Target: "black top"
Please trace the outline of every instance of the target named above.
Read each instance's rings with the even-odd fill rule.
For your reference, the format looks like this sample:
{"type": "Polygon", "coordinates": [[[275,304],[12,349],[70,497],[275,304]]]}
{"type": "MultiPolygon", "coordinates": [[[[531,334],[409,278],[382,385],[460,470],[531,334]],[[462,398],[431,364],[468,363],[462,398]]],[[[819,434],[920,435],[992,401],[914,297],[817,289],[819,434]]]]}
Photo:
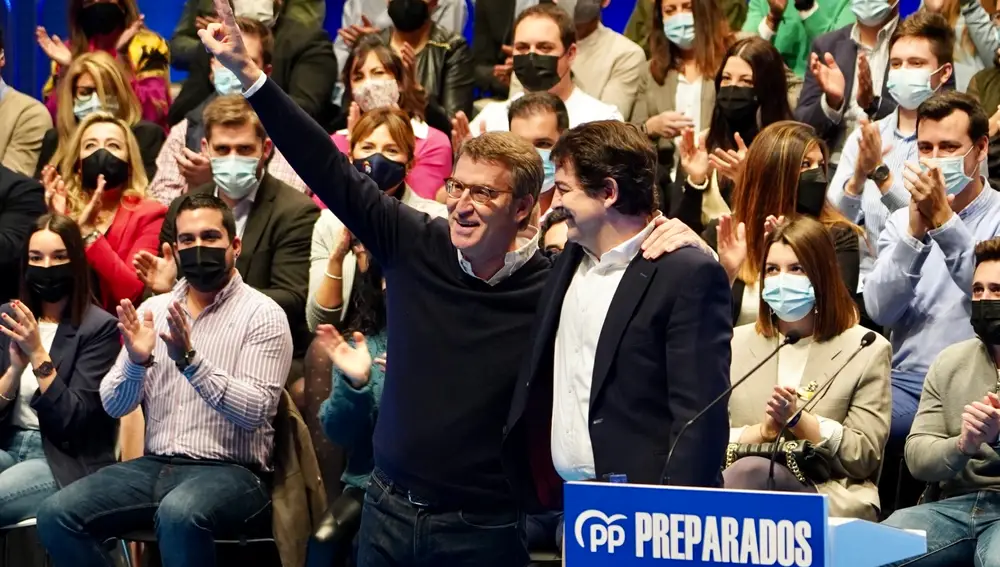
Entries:
{"type": "Polygon", "coordinates": [[[384,194],[368,177],[358,172],[321,128],[290,100],[270,79],[249,99],[274,142],[303,180],[373,255],[383,268],[387,283],[388,349],[388,367],[374,439],[375,464],[403,488],[443,506],[458,509],[496,511],[499,507],[513,506],[513,498],[500,461],[503,430],[521,360],[528,351],[533,319],[551,264],[537,251],[520,270],[493,287],[461,270],[446,219],[433,219],[384,194]]]}
{"type": "Polygon", "coordinates": [[[19,273],[26,242],[38,218],[47,213],[43,187],[35,180],[0,165],[0,274],[5,274],[0,279],[0,303],[19,297],[20,279],[11,275],[19,273]]]}

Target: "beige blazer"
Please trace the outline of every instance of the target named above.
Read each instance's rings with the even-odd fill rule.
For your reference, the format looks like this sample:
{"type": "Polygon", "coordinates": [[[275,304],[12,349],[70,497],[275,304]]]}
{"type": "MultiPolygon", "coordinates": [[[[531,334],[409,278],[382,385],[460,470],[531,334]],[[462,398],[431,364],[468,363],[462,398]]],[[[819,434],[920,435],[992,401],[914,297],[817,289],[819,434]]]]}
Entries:
{"type": "MultiPolygon", "coordinates": [[[[862,351],[845,367],[811,413],[843,424],[843,437],[837,452],[833,479],[816,487],[819,492],[828,496],[830,516],[850,517],[876,521],[879,508],[877,483],[881,469],[883,450],[888,436],[891,414],[890,343],[879,335],[874,343],[862,351]]],[[[732,394],[729,405],[731,427],[740,427],[759,423],[763,417],[766,404],[778,380],[778,364],[775,356],[732,394]]],[[[858,347],[868,329],[856,325],[828,342],[812,344],[801,382],[803,388],[815,380],[821,388],[858,347]]],[[[741,377],[772,352],[778,345],[778,338],[768,339],[757,333],[753,324],[733,329],[731,376],[741,377]]]]}
{"type": "Polygon", "coordinates": [[[33,176],[37,165],[44,135],[53,125],[49,110],[40,102],[9,87],[7,93],[0,102],[0,162],[3,166],[28,176],[33,176]]]}

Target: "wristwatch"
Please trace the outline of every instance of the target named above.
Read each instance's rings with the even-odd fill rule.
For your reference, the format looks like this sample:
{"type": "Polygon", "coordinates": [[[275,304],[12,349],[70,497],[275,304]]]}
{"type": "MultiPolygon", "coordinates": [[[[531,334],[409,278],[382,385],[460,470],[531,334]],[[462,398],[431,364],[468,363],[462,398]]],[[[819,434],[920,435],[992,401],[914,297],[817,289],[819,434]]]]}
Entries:
{"type": "Polygon", "coordinates": [[[50,376],[55,370],[54,366],[50,360],[46,360],[36,368],[33,368],[33,374],[38,378],[44,378],[50,376]]]}
{"type": "Polygon", "coordinates": [[[99,238],[101,234],[99,231],[95,230],[84,236],[83,241],[85,247],[88,247],[99,238]]]}
{"type": "Polygon", "coordinates": [[[194,359],[196,355],[196,351],[192,349],[186,352],[181,359],[175,362],[176,365],[179,371],[183,372],[186,368],[192,364],[194,359]]]}
{"type": "Polygon", "coordinates": [[[890,175],[890,170],[886,164],[882,163],[877,166],[873,171],[866,176],[869,179],[873,181],[878,185],[881,185],[890,175]]]}

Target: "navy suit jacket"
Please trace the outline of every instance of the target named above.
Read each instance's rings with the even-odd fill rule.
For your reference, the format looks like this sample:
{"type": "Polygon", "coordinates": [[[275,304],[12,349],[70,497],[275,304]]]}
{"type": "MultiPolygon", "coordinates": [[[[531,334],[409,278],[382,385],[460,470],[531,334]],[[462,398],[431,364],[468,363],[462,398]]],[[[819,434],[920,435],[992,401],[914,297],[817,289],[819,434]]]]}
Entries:
{"type": "MultiPolygon", "coordinates": [[[[807,70],[797,106],[794,113],[796,120],[812,125],[831,148],[836,146],[840,139],[850,133],[844,130],[843,122],[835,123],[828,118],[821,106],[821,100],[825,95],[811,72],[807,70]]],[[[822,59],[826,53],[830,53],[843,73],[845,81],[845,105],[856,96],[854,89],[855,70],[858,56],[858,47],[851,37],[852,24],[816,37],[813,42],[812,51],[822,59]]],[[[871,116],[873,120],[878,120],[888,115],[896,109],[896,103],[887,90],[887,82],[883,77],[881,93],[876,94],[877,98],[873,105],[874,112],[871,116]]],[[[890,66],[886,65],[886,76],[890,66]]]]}
{"type": "MultiPolygon", "coordinates": [[[[628,266],[617,289],[602,328],[595,355],[588,421],[598,480],[609,474],[624,474],[631,483],[659,484],[667,453],[680,428],[729,385],[732,328],[730,286],[723,268],[714,260],[696,248],[684,248],[649,262],[639,255],[628,266]]],[[[559,508],[562,483],[553,468],[550,449],[554,348],[564,296],[585,253],[580,246],[571,243],[559,256],[542,297],[534,327],[532,345],[518,380],[504,434],[504,464],[520,500],[527,509],[559,508]]],[[[672,485],[721,487],[721,470],[729,433],[727,404],[724,400],[687,431],[675,454],[670,473],[672,485]]]]}
{"type": "MultiPolygon", "coordinates": [[[[112,367],[121,348],[121,339],[116,319],[96,305],[91,305],[85,313],[79,327],[74,327],[67,319],[60,323],[49,354],[58,375],[43,394],[37,389],[29,404],[37,413],[46,459],[59,486],[63,487],[116,461],[115,456],[118,422],[105,412],[99,393],[100,382],[112,367]]],[[[9,338],[0,333],[0,375],[10,367],[9,338]]],[[[14,405],[19,402],[15,396],[15,401],[8,403],[0,416],[0,427],[9,429],[14,405]]],[[[12,308],[8,303],[0,306],[0,312],[13,316],[12,308]]]]}

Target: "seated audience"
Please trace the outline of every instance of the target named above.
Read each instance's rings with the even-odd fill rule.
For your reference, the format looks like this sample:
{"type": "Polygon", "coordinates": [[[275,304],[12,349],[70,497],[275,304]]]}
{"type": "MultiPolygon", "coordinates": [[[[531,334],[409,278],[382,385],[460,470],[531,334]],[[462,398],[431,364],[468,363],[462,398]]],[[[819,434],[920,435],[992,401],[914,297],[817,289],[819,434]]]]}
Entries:
{"type": "MultiPolygon", "coordinates": [[[[875,247],[890,215],[894,212],[909,205],[910,195],[904,185],[905,162],[917,162],[917,108],[946,83],[952,74],[952,47],[954,35],[942,17],[927,11],[920,11],[900,22],[890,40],[890,54],[887,89],[897,104],[897,110],[875,123],[862,118],[858,129],[849,135],[828,191],[829,201],[852,222],[864,227],[867,244],[860,246],[861,262],[858,290],[849,290],[853,293],[862,293],[865,279],[875,263],[875,247]]],[[[868,326],[867,315],[862,311],[863,322],[868,326]]]]}
{"type": "MultiPolygon", "coordinates": [[[[273,55],[269,74],[294,101],[310,115],[325,125],[331,123],[338,111],[332,97],[337,79],[335,73],[337,65],[329,35],[322,27],[307,21],[320,2],[316,0],[283,0],[274,4],[280,7],[272,11],[273,21],[262,21],[260,9],[252,18],[248,13],[247,20],[257,21],[256,35],[263,37],[263,28],[269,28],[273,47],[273,55]],[[304,11],[280,8],[282,4],[303,4],[307,2],[314,5],[304,11]],[[302,18],[294,17],[295,12],[301,14],[302,18]]],[[[194,49],[189,62],[188,76],[168,112],[168,124],[173,127],[184,119],[208,98],[218,91],[213,72],[219,68],[204,49],[194,49]]],[[[211,0],[199,0],[207,16],[211,0]]],[[[245,0],[237,0],[237,6],[245,0]]],[[[204,20],[205,25],[212,22],[204,20]]]]}
{"type": "MultiPolygon", "coordinates": [[[[405,182],[405,172],[412,167],[416,158],[414,136],[407,116],[403,111],[386,108],[379,108],[366,113],[354,127],[350,140],[351,145],[346,154],[357,170],[371,178],[383,193],[418,211],[441,219],[448,215],[444,205],[417,195],[405,182]]],[[[310,259],[308,300],[306,306],[306,318],[310,332],[322,324],[331,324],[339,327],[349,314],[343,307],[351,304],[353,284],[357,277],[358,258],[352,250],[351,239],[340,220],[324,208],[313,229],[310,259]]]]}
{"type": "Polygon", "coordinates": [[[569,129],[569,119],[565,104],[556,96],[546,92],[527,94],[513,101],[509,108],[510,131],[533,145],[541,157],[545,174],[539,198],[539,213],[544,214],[548,211],[553,198],[552,190],[555,184],[555,164],[549,159],[551,151],[565,131],[569,129]]]}
{"type": "MultiPolygon", "coordinates": [[[[45,214],[46,206],[43,187],[35,180],[0,165],[0,274],[13,274],[18,270],[22,260],[24,248],[38,218],[45,214]]],[[[20,297],[20,284],[16,278],[8,277],[0,277],[0,302],[6,302],[20,297]]]]}
{"type": "Polygon", "coordinates": [[[840,275],[848,290],[856,288],[859,269],[859,238],[862,230],[849,222],[826,200],[828,167],[827,149],[812,128],[798,122],[782,121],[765,128],[747,152],[743,174],[733,193],[733,214],[724,216],[710,224],[702,235],[710,245],[718,250],[720,260],[729,275],[733,293],[733,320],[737,326],[753,323],[759,319],[760,273],[767,233],[782,217],[807,216],[818,220],[827,228],[834,243],[840,275]],[[800,164],[798,168],[789,167],[788,164],[800,164]]]}
{"type": "MultiPolygon", "coordinates": [[[[630,120],[637,101],[643,90],[643,76],[645,72],[645,55],[636,44],[622,35],[604,26],[601,21],[601,8],[609,4],[611,0],[577,0],[572,16],[576,31],[576,53],[571,69],[574,83],[586,93],[603,102],[616,107],[625,120],[630,120]]],[[[509,93],[513,94],[524,92],[516,72],[511,76],[509,93]]]]}
{"type": "Polygon", "coordinates": [[[954,89],[965,93],[973,76],[981,70],[994,67],[995,54],[1000,47],[1000,38],[990,14],[979,1],[965,0],[929,0],[921,3],[921,11],[943,15],[949,27],[953,29],[955,39],[952,56],[954,63],[954,89]]]}
{"type": "MultiPolygon", "coordinates": [[[[835,247],[825,226],[806,216],[776,226],[766,238],[763,265],[758,277],[763,282],[756,324],[739,327],[734,331],[732,376],[744,376],[793,331],[803,337],[783,350],[774,363],[759,370],[729,401],[730,444],[775,443],[782,428],[787,427],[788,438],[810,442],[830,460],[832,478],[810,478],[806,470],[788,468],[786,454],[778,453],[772,479],[774,489],[792,492],[816,492],[827,495],[830,515],[853,517],[876,521],[879,512],[878,483],[883,448],[888,435],[891,410],[890,393],[890,343],[876,334],[875,343],[850,360],[868,330],[859,325],[859,312],[837,272],[835,247]],[[797,414],[808,402],[810,409],[797,414]],[[834,376],[843,363],[848,366],[834,376]],[[834,380],[826,390],[827,380],[834,380]]],[[[770,459],[757,454],[728,463],[724,475],[726,489],[769,490],[770,459]]]]}
{"type": "Polygon", "coordinates": [[[544,252],[555,253],[562,252],[568,240],[568,230],[567,221],[570,215],[563,209],[553,209],[542,221],[539,241],[544,252]]]}
{"type": "Polygon", "coordinates": [[[144,17],[139,12],[136,0],[69,0],[69,38],[64,42],[56,35],[50,36],[42,26],[36,29],[37,43],[52,62],[51,75],[43,89],[43,95],[54,120],[58,122],[57,109],[65,104],[65,98],[56,94],[67,69],[75,59],[86,53],[102,51],[117,59],[126,67],[130,85],[138,100],[140,111],[139,118],[158,124],[162,129],[167,127],[167,110],[171,102],[169,86],[169,69],[170,53],[166,42],[160,35],[144,27],[144,17]]]}
{"type": "Polygon", "coordinates": [[[155,530],[163,566],[215,566],[215,538],[259,537],[270,533],[270,491],[273,477],[274,419],[292,354],[292,342],[285,314],[274,301],[244,283],[234,263],[242,248],[233,214],[223,200],[209,195],[187,195],[178,209],[176,246],[185,277],[170,293],[152,297],[137,309],[126,299],[117,309],[125,347],[99,389],[106,413],[117,419],[141,404],[147,416],[145,456],[109,466],[59,491],[43,503],[37,515],[39,537],[57,567],[112,565],[102,542],[135,530],[155,530]]]}
{"type": "Polygon", "coordinates": [[[1000,422],[1000,399],[997,392],[997,379],[1000,365],[1000,238],[977,243],[975,250],[975,267],[971,283],[971,326],[976,336],[953,344],[939,353],[928,370],[912,428],[905,444],[905,460],[913,476],[928,483],[924,501],[918,505],[896,511],[884,523],[895,528],[922,530],[926,533],[926,553],[899,563],[931,567],[950,567],[956,565],[989,565],[998,554],[996,540],[992,538],[997,519],[994,505],[1000,494],[996,492],[1000,422]]]}
{"type": "Polygon", "coordinates": [[[896,107],[885,80],[888,69],[889,53],[889,41],[899,21],[899,0],[851,0],[851,9],[857,19],[855,23],[818,36],[813,40],[808,62],[808,69],[795,112],[796,119],[813,126],[831,150],[831,164],[839,163],[841,150],[848,135],[856,129],[861,119],[867,117],[877,120],[889,115],[896,107]]]}
{"type": "MultiPolygon", "coordinates": [[[[279,18],[284,21],[293,20],[306,29],[316,29],[322,27],[326,11],[325,0],[234,0],[233,5],[236,16],[256,21],[269,28],[274,26],[279,18]]],[[[188,71],[192,62],[203,49],[196,31],[206,28],[209,23],[218,22],[212,0],[186,0],[169,44],[171,52],[171,67],[181,71],[188,71]]]]}
{"type": "MultiPolygon", "coordinates": [[[[652,33],[656,30],[654,22],[655,12],[655,0],[637,0],[624,32],[625,36],[643,48],[648,59],[653,52],[650,42],[652,33]]],[[[743,0],[720,0],[721,13],[730,30],[739,30],[743,28],[747,15],[747,3],[743,0]]]]}
{"type": "MultiPolygon", "coordinates": [[[[617,108],[592,97],[574,84],[571,69],[577,53],[576,30],[573,19],[555,4],[539,4],[521,12],[514,21],[513,43],[513,72],[519,76],[526,92],[548,92],[557,96],[565,103],[569,116],[570,128],[585,122],[608,119],[622,120],[622,115],[617,108]]],[[[511,100],[489,102],[467,127],[465,114],[455,117],[457,135],[453,135],[453,139],[464,139],[466,130],[475,136],[484,132],[509,131],[508,111],[511,100]]]]}
{"type": "MultiPolygon", "coordinates": [[[[52,128],[52,117],[44,106],[39,101],[16,90],[10,86],[0,76],[0,165],[6,168],[25,175],[33,175],[42,147],[42,140],[46,131],[52,128]]],[[[3,28],[0,28],[0,71],[5,67],[8,51],[5,47],[3,28]]]]}
{"type": "MultiPolygon", "coordinates": [[[[717,4],[714,0],[654,0],[654,30],[650,35],[651,55],[647,73],[644,73],[644,96],[639,97],[632,119],[658,148],[658,187],[669,187],[672,183],[672,176],[677,164],[676,145],[684,128],[692,128],[694,132],[700,133],[711,124],[716,94],[714,79],[726,58],[726,51],[734,39],[717,4]]],[[[669,212],[669,203],[661,201],[661,209],[669,212]]]]}
{"type": "Polygon", "coordinates": [[[806,73],[811,47],[814,40],[819,36],[855,23],[855,16],[850,7],[853,0],[840,0],[821,2],[814,0],[798,0],[791,2],[784,0],[750,0],[746,19],[742,28],[743,32],[755,34],[772,43],[781,54],[786,65],[796,76],[803,77],[806,73]]]}
{"type": "Polygon", "coordinates": [[[866,281],[864,299],[868,314],[874,322],[888,328],[893,349],[892,384],[893,413],[888,455],[896,443],[901,447],[916,412],[927,372],[932,363],[947,346],[972,337],[974,330],[969,321],[968,301],[974,269],[972,251],[976,243],[1000,235],[1000,197],[979,173],[981,163],[986,159],[988,126],[986,114],[974,99],[957,91],[934,95],[917,108],[917,148],[921,164],[907,162],[901,173],[910,196],[909,206],[891,214],[878,240],[876,262],[866,281]]]}
{"type": "Polygon", "coordinates": [[[65,152],[81,121],[91,114],[98,112],[108,113],[125,122],[130,128],[137,142],[140,151],[139,158],[148,177],[156,173],[156,158],[164,142],[165,136],[163,128],[156,124],[142,119],[142,110],[121,66],[113,57],[101,51],[79,55],[69,66],[60,80],[56,95],[61,101],[57,112],[54,129],[50,129],[45,133],[34,176],[40,179],[43,168],[48,165],[58,167],[65,157],[65,152]]]}
{"type": "Polygon", "coordinates": [[[346,128],[335,132],[332,138],[339,149],[348,155],[350,145],[349,136],[350,130],[364,114],[374,109],[388,107],[399,108],[408,115],[415,138],[415,160],[407,173],[406,184],[422,197],[434,199],[452,170],[452,145],[446,132],[450,132],[450,122],[441,111],[435,115],[437,127],[429,125],[431,106],[400,57],[377,37],[370,36],[358,41],[347,62],[342,82],[349,87],[345,92],[342,101],[347,114],[346,128]]]}
{"type": "Polygon", "coordinates": [[[773,94],[787,92],[787,82],[781,56],[772,45],[756,36],[737,41],[729,47],[714,78],[715,101],[707,131],[697,132],[691,127],[684,128],[679,143],[679,166],[672,184],[661,184],[661,208],[699,233],[715,219],[730,212],[734,206],[734,188],[739,182],[741,163],[746,154],[746,149],[763,129],[774,123],[790,119],[793,115],[786,97],[773,94]]]}
{"type": "MultiPolygon", "coordinates": [[[[213,92],[187,114],[185,118],[171,127],[165,142],[156,159],[156,169],[148,190],[151,197],[166,205],[191,189],[210,183],[212,179],[211,159],[202,152],[202,144],[205,137],[205,126],[204,113],[206,106],[218,97],[240,92],[240,86],[233,75],[213,59],[210,76],[215,87],[213,92]]],[[[273,41],[269,29],[258,21],[240,17],[237,22],[243,32],[248,53],[258,65],[268,73],[272,72],[273,41]]],[[[275,178],[303,192],[308,190],[278,151],[274,151],[267,163],[267,170],[275,178]]]]}
{"type": "MultiPolygon", "coordinates": [[[[311,199],[267,173],[265,166],[273,146],[257,116],[241,94],[215,98],[205,109],[205,137],[202,150],[211,160],[213,175],[211,182],[191,190],[190,194],[215,196],[227,205],[235,220],[235,234],[240,240],[240,251],[233,263],[243,282],[274,301],[285,312],[294,342],[292,378],[302,377],[301,360],[311,338],[305,322],[310,236],[318,215],[318,209],[311,199]]],[[[155,251],[148,251],[135,259],[135,270],[155,294],[163,294],[177,289],[176,280],[186,273],[181,257],[180,271],[170,247],[179,237],[177,218],[187,200],[182,195],[171,203],[160,232],[158,250],[162,250],[162,258],[155,258],[155,251]]]]}
{"type": "Polygon", "coordinates": [[[473,71],[470,51],[460,31],[453,32],[439,26],[432,20],[430,15],[440,0],[388,0],[388,14],[393,24],[377,34],[383,41],[403,57],[404,65],[410,67],[417,83],[422,86],[429,102],[442,108],[449,120],[461,111],[467,115],[472,112],[473,88],[473,71]]]}
{"type": "Polygon", "coordinates": [[[96,277],[95,295],[105,309],[112,313],[123,298],[138,302],[145,288],[131,267],[132,257],[143,251],[150,252],[158,250],[157,238],[167,210],[163,205],[145,197],[146,179],[136,140],[125,122],[107,113],[98,112],[84,118],[67,146],[67,151],[58,169],[48,165],[42,176],[50,212],[69,215],[75,219],[83,235],[87,259],[96,277]]]}
{"type": "Polygon", "coordinates": [[[41,502],[61,488],[114,462],[118,425],[100,406],[99,385],[119,354],[121,338],[114,318],[91,301],[90,276],[79,227],[70,218],[60,215],[45,215],[37,220],[24,247],[19,272],[21,285],[20,298],[0,307],[0,525],[8,526],[35,516],[41,502]]]}

